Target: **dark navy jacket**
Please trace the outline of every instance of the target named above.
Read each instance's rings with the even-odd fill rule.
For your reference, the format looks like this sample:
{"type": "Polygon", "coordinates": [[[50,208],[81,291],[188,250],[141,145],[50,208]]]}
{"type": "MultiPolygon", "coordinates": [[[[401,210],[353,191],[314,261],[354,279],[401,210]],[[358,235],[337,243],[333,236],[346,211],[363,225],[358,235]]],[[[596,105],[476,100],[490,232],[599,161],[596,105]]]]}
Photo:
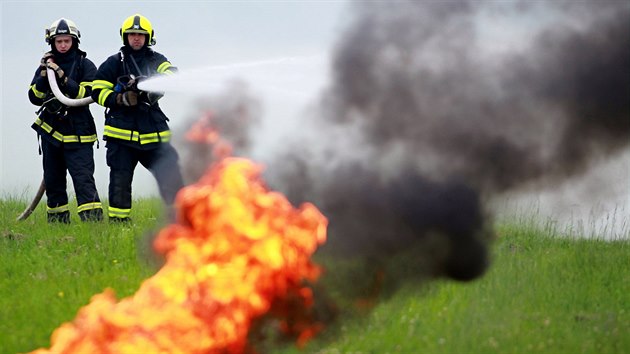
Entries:
{"type": "MultiPolygon", "coordinates": [[[[92,144],[97,140],[96,129],[93,118],[88,105],[77,107],[68,107],[60,103],[51,92],[47,77],[40,76],[41,67],[36,70],[28,93],[31,103],[38,106],[42,106],[38,113],[38,117],[32,126],[42,137],[56,146],[62,146],[66,148],[74,148],[79,147],[83,144],[92,144]]],[[[54,61],[64,72],[68,79],[64,85],[58,82],[59,89],[69,98],[78,99],[89,97],[92,92],[92,82],[96,73],[96,67],[93,62],[86,58],[86,53],[74,47],[69,52],[62,54],[57,52],[54,56],[54,61]]]]}
{"type": "Polygon", "coordinates": [[[177,69],[161,54],[145,46],[136,52],[127,46],[123,46],[119,53],[112,55],[102,63],[98,69],[94,82],[92,96],[95,102],[107,108],[105,114],[104,140],[115,141],[140,149],[152,149],[158,147],[160,143],[170,142],[171,134],[167,123],[168,119],[159,106],[157,102],[149,103],[145,95],[141,95],[139,105],[130,107],[117,104],[116,97],[121,91],[117,86],[119,78],[130,75],[150,77],[163,74],[173,74],[177,69]]]}

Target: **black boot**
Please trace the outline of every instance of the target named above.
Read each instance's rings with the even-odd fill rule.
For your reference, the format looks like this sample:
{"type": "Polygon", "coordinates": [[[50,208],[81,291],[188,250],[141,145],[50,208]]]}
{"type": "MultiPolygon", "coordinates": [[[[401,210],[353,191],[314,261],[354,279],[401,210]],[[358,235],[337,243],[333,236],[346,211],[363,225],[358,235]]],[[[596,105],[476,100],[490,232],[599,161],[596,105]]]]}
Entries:
{"type": "Polygon", "coordinates": [[[93,209],[80,212],[79,213],[79,214],[81,221],[86,222],[99,222],[103,220],[103,212],[101,208],[96,208],[98,209],[93,209]]]}
{"type": "Polygon", "coordinates": [[[109,217],[109,222],[113,224],[127,224],[131,223],[132,219],[128,217],[124,218],[114,217],[109,217]]]}
{"type": "Polygon", "coordinates": [[[56,223],[56,222],[68,224],[70,223],[70,212],[68,211],[63,211],[65,212],[55,213],[48,213],[47,215],[47,219],[48,223],[56,223]]]}

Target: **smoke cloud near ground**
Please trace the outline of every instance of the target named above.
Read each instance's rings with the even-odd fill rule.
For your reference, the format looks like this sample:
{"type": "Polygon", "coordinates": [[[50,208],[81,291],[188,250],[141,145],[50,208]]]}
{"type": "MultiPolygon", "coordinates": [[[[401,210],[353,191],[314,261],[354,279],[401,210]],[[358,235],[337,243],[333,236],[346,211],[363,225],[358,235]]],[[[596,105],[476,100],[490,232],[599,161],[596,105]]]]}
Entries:
{"type": "Polygon", "coordinates": [[[391,254],[412,248],[416,240],[423,243],[426,256],[434,260],[431,272],[469,280],[481,274],[488,261],[485,247],[493,236],[492,219],[485,202],[501,193],[516,191],[533,183],[551,186],[586,172],[592,163],[621,152],[630,142],[630,76],[624,74],[630,65],[630,6],[622,2],[555,2],[551,3],[454,1],[438,2],[403,1],[394,3],[362,3],[353,8],[357,16],[337,44],[332,62],[333,82],[323,97],[312,128],[320,133],[318,140],[299,141],[269,167],[275,184],[295,201],[314,201],[330,219],[328,250],[345,254],[391,254]],[[479,18],[508,13],[519,15],[545,14],[554,20],[537,27],[530,40],[515,43],[512,51],[491,58],[483,52],[479,18]]]}
{"type": "Polygon", "coordinates": [[[287,194],[293,202],[313,201],[329,219],[329,238],[323,253],[366,256],[378,263],[403,252],[417,252],[419,272],[467,281],[482,275],[489,262],[487,247],[494,235],[488,201],[501,194],[523,190],[533,183],[551,187],[586,172],[592,164],[623,152],[630,144],[630,76],[625,74],[630,63],[630,5],[621,1],[582,2],[487,2],[463,1],[411,1],[354,3],[350,12],[355,16],[336,45],[331,61],[332,81],[316,107],[310,110],[294,140],[287,139],[284,151],[265,161],[270,186],[287,194]],[[505,17],[520,21],[521,34],[510,39],[507,49],[495,54],[487,52],[487,21],[505,17]]]}

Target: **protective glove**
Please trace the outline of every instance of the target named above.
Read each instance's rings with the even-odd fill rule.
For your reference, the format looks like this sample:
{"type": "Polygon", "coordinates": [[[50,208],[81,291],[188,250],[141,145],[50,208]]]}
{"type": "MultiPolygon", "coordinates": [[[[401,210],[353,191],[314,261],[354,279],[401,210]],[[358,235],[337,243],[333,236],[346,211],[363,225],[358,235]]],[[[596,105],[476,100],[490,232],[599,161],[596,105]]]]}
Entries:
{"type": "Polygon", "coordinates": [[[131,107],[129,106],[136,106],[138,103],[138,95],[136,92],[132,91],[127,91],[125,92],[117,95],[116,97],[116,101],[118,105],[131,107]]]}
{"type": "Polygon", "coordinates": [[[40,72],[40,76],[42,77],[46,77],[47,75],[47,61],[50,60],[54,59],[54,55],[50,52],[48,52],[44,54],[40,61],[40,68],[41,68],[40,72]]]}
{"type": "Polygon", "coordinates": [[[154,92],[140,91],[139,95],[139,99],[141,102],[145,102],[150,106],[154,104],[165,95],[164,94],[163,92],[154,92]]]}
{"type": "Polygon", "coordinates": [[[134,76],[134,83],[136,87],[142,82],[148,79],[148,77],[144,75],[134,76]]]}
{"type": "Polygon", "coordinates": [[[47,68],[54,70],[59,81],[62,85],[66,84],[68,79],[65,75],[64,71],[55,63],[53,62],[48,62],[47,64],[47,68]]]}
{"type": "Polygon", "coordinates": [[[49,52],[48,52],[44,54],[42,58],[41,57],[40,66],[43,68],[45,68],[48,60],[50,59],[54,59],[54,57],[53,53],[49,52]]]}

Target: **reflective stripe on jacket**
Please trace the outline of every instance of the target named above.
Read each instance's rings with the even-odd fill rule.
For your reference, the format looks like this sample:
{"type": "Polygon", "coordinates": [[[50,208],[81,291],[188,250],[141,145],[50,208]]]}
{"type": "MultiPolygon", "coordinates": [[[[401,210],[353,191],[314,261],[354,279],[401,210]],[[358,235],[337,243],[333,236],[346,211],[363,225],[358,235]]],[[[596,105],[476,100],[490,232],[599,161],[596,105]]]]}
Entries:
{"type": "MultiPolygon", "coordinates": [[[[29,99],[33,104],[41,107],[37,117],[31,127],[39,133],[42,137],[57,146],[73,147],[79,144],[92,144],[97,140],[96,127],[88,105],[77,107],[67,107],[59,102],[52,93],[47,78],[40,75],[42,68],[38,67],[31,82],[28,92],[29,99]]],[[[65,85],[58,85],[64,96],[75,99],[79,99],[90,96],[92,92],[92,83],[97,70],[93,62],[86,58],[86,53],[78,49],[74,49],[65,55],[56,54],[54,59],[64,72],[68,79],[65,85]]]]}
{"type": "Polygon", "coordinates": [[[120,78],[129,75],[151,77],[157,75],[168,75],[174,73],[177,69],[161,54],[145,47],[137,52],[126,46],[121,48],[120,52],[107,58],[99,67],[92,85],[92,97],[98,104],[107,108],[105,112],[105,123],[103,136],[105,140],[115,139],[124,144],[143,149],[152,149],[157,147],[159,143],[170,142],[171,134],[168,124],[168,119],[159,106],[158,102],[150,103],[142,101],[136,106],[129,107],[118,105],[116,96],[122,92],[117,85],[120,78]]]}

